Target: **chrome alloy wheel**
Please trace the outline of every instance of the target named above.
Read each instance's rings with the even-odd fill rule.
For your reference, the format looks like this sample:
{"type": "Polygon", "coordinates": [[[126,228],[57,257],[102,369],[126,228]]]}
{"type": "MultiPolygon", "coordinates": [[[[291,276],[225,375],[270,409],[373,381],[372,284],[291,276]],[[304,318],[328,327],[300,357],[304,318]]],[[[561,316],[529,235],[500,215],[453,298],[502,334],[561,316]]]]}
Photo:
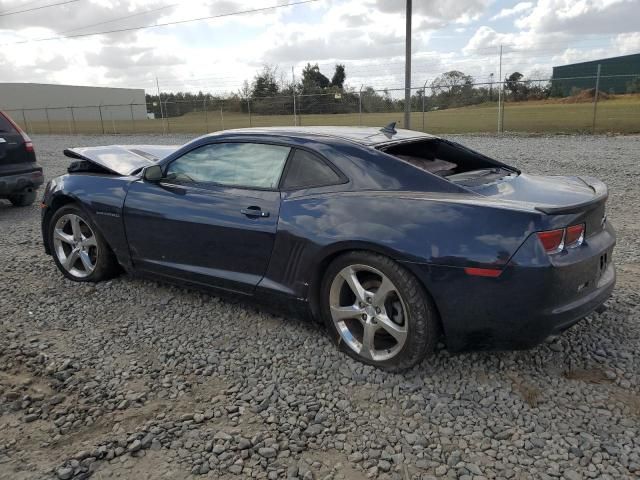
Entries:
{"type": "Polygon", "coordinates": [[[88,276],[95,270],[98,252],[97,240],[94,233],[87,223],[79,216],[71,213],[62,216],[57,220],[53,232],[53,241],[55,253],[60,264],[67,272],[75,277],[83,278],[88,276]]]}
{"type": "Polygon", "coordinates": [[[350,265],[341,270],[332,281],[329,295],[330,311],[333,322],[341,337],[341,341],[363,358],[374,361],[384,361],[392,358],[400,352],[405,344],[408,332],[407,310],[398,290],[388,277],[375,268],[365,265],[350,265]]]}

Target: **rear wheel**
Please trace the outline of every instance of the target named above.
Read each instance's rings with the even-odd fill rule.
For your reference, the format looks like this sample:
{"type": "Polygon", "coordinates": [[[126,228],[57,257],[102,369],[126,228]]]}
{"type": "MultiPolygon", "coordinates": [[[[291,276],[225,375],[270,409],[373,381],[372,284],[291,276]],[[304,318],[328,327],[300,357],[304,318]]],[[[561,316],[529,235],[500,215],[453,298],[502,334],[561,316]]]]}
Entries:
{"type": "Polygon", "coordinates": [[[347,354],[363,362],[392,371],[404,370],[416,364],[434,350],[437,338],[437,318],[432,303],[415,277],[403,267],[387,257],[367,252],[351,252],[336,258],[329,267],[323,281],[321,293],[321,309],[326,324],[334,339],[347,354]]]}
{"type": "Polygon", "coordinates": [[[117,262],[109,246],[90,220],[87,214],[75,205],[66,205],[54,213],[49,224],[49,242],[55,263],[63,274],[69,279],[80,282],[97,282],[114,276],[118,270],[117,262]]]}
{"type": "Polygon", "coordinates": [[[12,206],[20,207],[32,205],[36,198],[36,194],[35,190],[30,192],[19,194],[13,194],[8,197],[9,201],[14,205],[12,206]]]}

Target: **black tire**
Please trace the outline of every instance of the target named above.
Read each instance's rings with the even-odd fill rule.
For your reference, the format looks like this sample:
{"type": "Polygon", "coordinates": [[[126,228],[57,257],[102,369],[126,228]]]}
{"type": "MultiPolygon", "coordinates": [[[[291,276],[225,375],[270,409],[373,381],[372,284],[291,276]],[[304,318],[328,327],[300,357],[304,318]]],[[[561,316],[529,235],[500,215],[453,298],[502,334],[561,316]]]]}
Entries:
{"type": "Polygon", "coordinates": [[[26,192],[26,193],[10,195],[8,198],[12,205],[18,207],[23,207],[31,205],[35,201],[36,197],[36,191],[26,192]]]}
{"type": "Polygon", "coordinates": [[[56,265],[63,275],[71,280],[78,282],[97,282],[109,279],[117,275],[120,271],[119,265],[110,247],[87,213],[75,204],[66,204],[54,212],[48,224],[48,241],[51,248],[52,256],[56,265]],[[69,214],[77,215],[91,229],[96,241],[95,266],[92,272],[86,276],[82,277],[74,275],[65,269],[57,255],[56,248],[54,242],[54,232],[56,224],[61,217],[69,214]]]}
{"type": "Polygon", "coordinates": [[[361,251],[352,251],[337,257],[329,266],[325,274],[321,285],[319,309],[333,341],[347,354],[360,361],[388,371],[396,372],[405,370],[412,367],[420,362],[434,351],[438,339],[439,325],[435,306],[423,287],[411,272],[390,258],[378,254],[361,251]],[[330,292],[333,282],[343,269],[357,265],[362,265],[374,268],[385,275],[395,286],[406,311],[403,322],[406,326],[406,339],[398,352],[391,358],[381,361],[363,357],[345,342],[332,318],[330,303],[330,292]]]}

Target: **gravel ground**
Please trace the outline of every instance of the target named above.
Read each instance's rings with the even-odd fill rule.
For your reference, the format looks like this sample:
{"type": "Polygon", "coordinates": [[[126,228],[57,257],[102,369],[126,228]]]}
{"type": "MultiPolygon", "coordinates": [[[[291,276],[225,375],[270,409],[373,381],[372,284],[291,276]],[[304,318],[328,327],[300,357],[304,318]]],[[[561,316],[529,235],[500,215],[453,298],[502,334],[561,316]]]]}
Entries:
{"type": "MultiPolygon", "coordinates": [[[[620,235],[615,255],[620,281],[605,313],[591,315],[555,341],[524,352],[448,354],[445,349],[404,375],[388,374],[355,362],[336,350],[318,326],[257,311],[253,307],[170,286],[123,276],[91,287],[66,281],[41,248],[38,207],[15,209],[0,201],[0,246],[2,281],[0,292],[0,479],[154,478],[301,478],[305,479],[548,478],[638,478],[640,474],[640,312],[639,301],[640,137],[592,137],[570,136],[515,137],[463,136],[456,139],[533,173],[575,173],[593,175],[607,182],[611,190],[608,214],[620,235]]],[[[68,162],[60,153],[67,146],[118,143],[182,143],[187,137],[141,137],[39,136],[33,139],[47,178],[63,173],[68,162]]]]}

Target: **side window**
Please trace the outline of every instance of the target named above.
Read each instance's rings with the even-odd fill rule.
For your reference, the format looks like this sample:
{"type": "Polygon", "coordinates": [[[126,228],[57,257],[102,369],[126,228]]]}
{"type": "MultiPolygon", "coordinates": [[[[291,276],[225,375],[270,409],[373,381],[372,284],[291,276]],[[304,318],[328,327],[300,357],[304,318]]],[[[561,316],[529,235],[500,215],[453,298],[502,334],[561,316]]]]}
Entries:
{"type": "Polygon", "coordinates": [[[341,177],[333,170],[328,165],[315,155],[305,151],[297,149],[290,161],[282,185],[282,189],[301,188],[341,183],[341,177]]]}
{"type": "Polygon", "coordinates": [[[289,147],[274,145],[251,143],[220,143],[202,146],[187,153],[173,161],[169,166],[166,173],[167,177],[173,177],[180,182],[202,182],[253,188],[277,188],[278,182],[285,163],[290,151],[289,147]]]}

